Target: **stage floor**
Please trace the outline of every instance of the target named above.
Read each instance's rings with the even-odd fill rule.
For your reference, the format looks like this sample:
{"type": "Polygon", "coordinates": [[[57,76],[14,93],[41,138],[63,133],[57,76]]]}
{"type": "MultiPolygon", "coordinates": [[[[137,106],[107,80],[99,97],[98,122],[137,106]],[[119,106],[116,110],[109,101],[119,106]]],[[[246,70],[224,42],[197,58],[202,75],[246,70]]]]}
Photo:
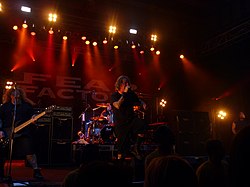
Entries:
{"type": "MultiPolygon", "coordinates": [[[[11,177],[14,184],[13,186],[18,186],[17,181],[20,185],[21,183],[28,184],[23,186],[47,186],[60,187],[65,176],[72,170],[76,168],[76,166],[72,166],[62,167],[63,166],[57,167],[41,167],[41,171],[44,177],[44,181],[35,180],[33,177],[33,169],[25,165],[25,161],[23,160],[13,160],[11,170],[11,177]]],[[[0,187],[6,187],[10,186],[7,181],[4,183],[0,183],[0,187]]],[[[10,167],[6,166],[8,170],[8,168],[10,167]]]]}

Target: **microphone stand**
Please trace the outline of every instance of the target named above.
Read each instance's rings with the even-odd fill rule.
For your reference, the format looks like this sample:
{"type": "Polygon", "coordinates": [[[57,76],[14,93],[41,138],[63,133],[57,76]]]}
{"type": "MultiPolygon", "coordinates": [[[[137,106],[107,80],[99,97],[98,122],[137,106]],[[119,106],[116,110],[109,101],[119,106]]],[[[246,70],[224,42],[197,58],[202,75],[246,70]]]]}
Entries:
{"type": "Polygon", "coordinates": [[[16,83],[14,86],[15,93],[14,98],[15,96],[14,107],[12,120],[11,131],[9,141],[9,163],[7,173],[7,177],[9,186],[13,187],[13,182],[11,174],[12,168],[12,159],[13,149],[14,135],[15,133],[14,132],[16,116],[17,100],[17,96],[16,83]]]}

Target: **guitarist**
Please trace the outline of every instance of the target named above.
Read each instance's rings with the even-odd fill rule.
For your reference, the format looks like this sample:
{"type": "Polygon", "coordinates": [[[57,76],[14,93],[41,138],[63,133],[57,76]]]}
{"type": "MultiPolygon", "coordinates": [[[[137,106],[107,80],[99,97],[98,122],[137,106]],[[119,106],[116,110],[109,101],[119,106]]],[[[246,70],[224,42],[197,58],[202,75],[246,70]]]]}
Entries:
{"type": "MultiPolygon", "coordinates": [[[[13,119],[15,119],[14,124],[15,127],[29,120],[34,116],[34,112],[33,107],[35,103],[26,97],[26,94],[23,89],[19,88],[12,89],[6,90],[3,96],[3,103],[0,107],[0,139],[5,139],[10,136],[13,122],[13,119]],[[16,105],[16,110],[14,109],[16,105]]],[[[36,155],[34,149],[34,145],[32,144],[34,141],[32,136],[34,133],[36,128],[34,124],[30,124],[14,134],[13,149],[13,154],[19,157],[26,157],[27,161],[33,169],[33,177],[42,181],[43,177],[38,166],[37,161],[36,155]]],[[[0,178],[4,176],[4,158],[0,158],[0,168],[0,178]]],[[[3,157],[4,155],[0,154],[0,157],[3,157]]],[[[8,156],[5,154],[5,158],[8,156]]]]}

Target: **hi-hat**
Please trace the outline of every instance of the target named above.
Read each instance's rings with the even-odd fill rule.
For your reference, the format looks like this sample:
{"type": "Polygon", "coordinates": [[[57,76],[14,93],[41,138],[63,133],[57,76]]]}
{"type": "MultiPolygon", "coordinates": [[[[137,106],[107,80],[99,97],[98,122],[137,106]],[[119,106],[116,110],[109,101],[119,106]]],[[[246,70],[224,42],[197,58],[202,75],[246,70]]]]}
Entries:
{"type": "Polygon", "coordinates": [[[96,106],[101,107],[107,107],[111,104],[107,103],[97,103],[96,106]]]}

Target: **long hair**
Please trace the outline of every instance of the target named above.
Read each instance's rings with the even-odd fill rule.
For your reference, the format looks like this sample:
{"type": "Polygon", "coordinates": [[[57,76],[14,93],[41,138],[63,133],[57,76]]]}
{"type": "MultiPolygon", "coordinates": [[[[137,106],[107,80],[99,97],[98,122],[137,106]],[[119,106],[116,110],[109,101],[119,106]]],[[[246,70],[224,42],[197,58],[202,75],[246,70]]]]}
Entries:
{"type": "Polygon", "coordinates": [[[13,88],[6,90],[4,94],[3,93],[3,97],[2,99],[3,103],[6,103],[11,101],[11,94],[16,90],[20,92],[20,98],[21,100],[30,104],[33,106],[36,104],[32,101],[33,100],[28,99],[25,92],[22,88],[18,87],[17,88],[13,88]]]}
{"type": "Polygon", "coordinates": [[[116,91],[120,89],[120,86],[123,80],[126,80],[130,86],[131,82],[130,84],[130,78],[129,80],[128,76],[122,75],[118,77],[115,84],[115,89],[116,91]]]}

